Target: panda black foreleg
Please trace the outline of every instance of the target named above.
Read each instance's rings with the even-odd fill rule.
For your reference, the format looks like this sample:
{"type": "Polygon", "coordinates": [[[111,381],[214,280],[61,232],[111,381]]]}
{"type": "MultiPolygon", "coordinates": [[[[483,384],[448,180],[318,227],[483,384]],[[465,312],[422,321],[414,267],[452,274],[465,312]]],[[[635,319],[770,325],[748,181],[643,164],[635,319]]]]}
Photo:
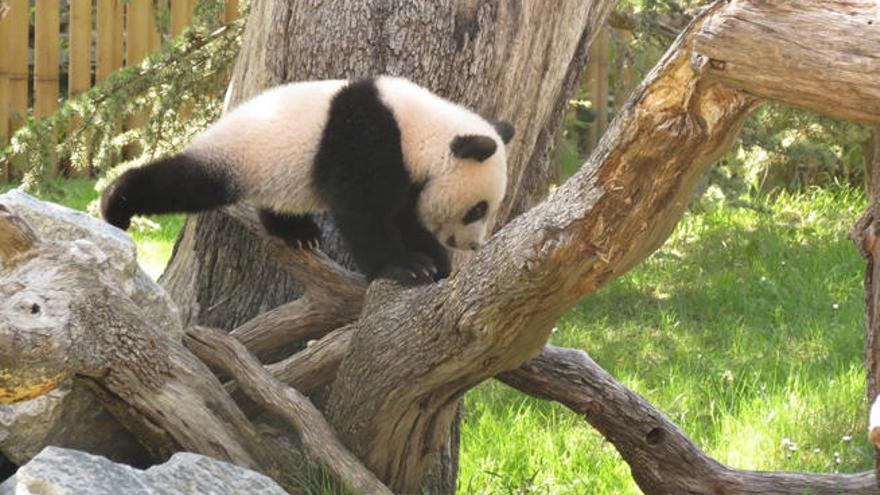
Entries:
{"type": "Polygon", "coordinates": [[[403,212],[398,221],[398,225],[402,240],[407,250],[424,254],[432,260],[436,270],[434,277],[435,281],[448,277],[451,271],[451,265],[447,251],[434,236],[418,222],[414,208],[408,209],[403,212]]]}
{"type": "Polygon", "coordinates": [[[335,223],[347,245],[359,269],[371,280],[379,278],[392,279],[404,285],[412,285],[430,283],[435,279],[438,269],[431,257],[416,251],[408,250],[402,239],[398,224],[395,220],[396,215],[391,215],[383,210],[352,208],[339,205],[331,210],[335,223]]]}
{"type": "Polygon", "coordinates": [[[314,249],[318,247],[320,238],[321,230],[310,216],[280,213],[269,209],[259,209],[258,214],[260,221],[268,233],[283,240],[292,247],[314,249]]]}

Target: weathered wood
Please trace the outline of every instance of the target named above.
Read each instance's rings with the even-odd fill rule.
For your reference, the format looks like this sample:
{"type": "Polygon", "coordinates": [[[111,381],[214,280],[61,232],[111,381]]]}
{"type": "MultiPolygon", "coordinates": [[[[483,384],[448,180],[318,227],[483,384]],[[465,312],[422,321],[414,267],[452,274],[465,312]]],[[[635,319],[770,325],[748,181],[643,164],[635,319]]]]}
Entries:
{"type": "Polygon", "coordinates": [[[705,25],[695,41],[695,53],[705,60],[705,75],[759,96],[802,107],[830,116],[872,123],[880,122],[880,3],[873,0],[799,0],[777,1],[755,0],[732,0],[705,25]]]}
{"type": "Polygon", "coordinates": [[[224,23],[231,23],[240,18],[239,4],[239,0],[226,0],[226,2],[223,19],[224,23]]]}
{"type": "Polygon", "coordinates": [[[13,132],[24,124],[28,109],[28,85],[29,61],[28,56],[30,43],[29,38],[30,25],[29,0],[7,0],[10,9],[5,21],[9,23],[9,42],[7,55],[9,59],[9,78],[10,132],[13,132]]]}
{"type": "Polygon", "coordinates": [[[36,3],[35,11],[34,82],[34,116],[39,117],[45,117],[51,115],[57,107],[59,95],[60,29],[60,0],[44,0],[36,3]]]}
{"type": "Polygon", "coordinates": [[[187,347],[204,361],[229,373],[253,400],[283,419],[294,428],[306,449],[315,460],[319,461],[357,493],[372,494],[390,494],[391,492],[344,447],[317,408],[303,395],[295,389],[285,385],[270,375],[240,342],[215,329],[195,326],[188,328],[185,341],[187,347]]]}
{"type": "Polygon", "coordinates": [[[4,205],[0,204],[0,258],[1,266],[10,266],[19,258],[23,256],[36,247],[39,242],[38,237],[32,228],[18,216],[14,214],[4,205]]]}
{"type": "Polygon", "coordinates": [[[177,36],[182,33],[185,29],[191,25],[193,16],[193,5],[191,0],[171,0],[171,32],[172,36],[177,36]]]}
{"type": "Polygon", "coordinates": [[[122,51],[122,26],[123,0],[97,0],[96,11],[97,15],[96,26],[97,33],[96,46],[96,82],[100,83],[105,80],[115,71],[121,67],[122,63],[121,55],[122,51]]]}
{"type": "Polygon", "coordinates": [[[582,351],[547,346],[539,356],[515,370],[498,375],[500,380],[521,391],[537,397],[560,402],[585,419],[612,443],[628,464],[639,487],[648,495],[686,494],[697,495],[734,494],[791,495],[874,494],[878,492],[874,474],[869,472],[849,475],[776,472],[761,472],[732,469],[712,460],[689,439],[677,426],[640,396],[621,385],[582,351]]]}
{"type": "Polygon", "coordinates": [[[865,172],[869,189],[870,200],[866,209],[850,231],[849,236],[866,261],[864,282],[865,298],[865,365],[867,373],[867,384],[866,388],[868,403],[872,405],[869,420],[869,438],[875,446],[876,470],[880,474],[880,409],[878,409],[878,398],[880,398],[880,262],[880,208],[880,139],[880,128],[875,128],[873,134],[865,165],[865,172]]]}
{"type": "MultiPolygon", "coordinates": [[[[10,136],[9,127],[9,112],[10,108],[9,101],[9,83],[11,56],[5,55],[0,58],[0,150],[7,145],[10,136]]],[[[0,10],[2,10],[2,15],[0,15],[0,44],[6,49],[8,49],[10,41],[9,35],[11,27],[7,14],[9,9],[5,3],[0,2],[0,10]]],[[[0,162],[0,180],[5,179],[7,174],[2,172],[6,164],[0,162]]]]}
{"type": "MultiPolygon", "coordinates": [[[[145,59],[150,52],[154,27],[152,12],[152,0],[130,0],[126,5],[126,46],[125,65],[129,67],[138,65],[145,59]]],[[[143,126],[147,117],[143,110],[129,115],[124,125],[130,129],[143,126]]]]}
{"type": "Polygon", "coordinates": [[[648,256],[666,239],[686,208],[699,177],[714,160],[730,147],[744,120],[758,101],[753,97],[702,79],[691,67],[691,46],[704,17],[678,40],[632,97],[583,169],[540,204],[508,224],[445,284],[423,287],[384,297],[371,293],[382,288],[382,283],[371,284],[350,350],[341,366],[329,401],[328,415],[347,445],[360,455],[371,469],[396,489],[413,490],[420,478],[419,463],[402,461],[428,455],[446,435],[457,398],[473,385],[504,370],[511,369],[540,352],[555,321],[581,297],[592,292],[648,256]]]}
{"type": "MultiPolygon", "coordinates": [[[[340,363],[349,349],[353,327],[346,326],[329,333],[320,339],[308,343],[306,348],[281,361],[264,366],[266,371],[275,378],[307,395],[334,381],[340,363]]],[[[242,404],[246,398],[235,382],[228,382],[224,386],[238,404],[242,404]]]]}
{"type": "MultiPolygon", "coordinates": [[[[152,453],[160,458],[182,449],[201,453],[234,463],[258,469],[278,479],[282,462],[275,452],[262,448],[257,433],[207,367],[173,338],[173,334],[160,330],[122,290],[117,271],[108,269],[106,254],[90,242],[83,240],[74,242],[34,242],[27,255],[0,272],[0,354],[0,403],[13,402],[43,394],[71,376],[81,377],[102,392],[101,396],[112,412],[133,432],[140,432],[139,438],[152,453]]],[[[28,239],[32,233],[24,221],[7,213],[0,217],[5,232],[23,231],[28,239]]]]}
{"type": "Polygon", "coordinates": [[[91,44],[92,29],[91,0],[70,0],[69,31],[69,40],[70,44],[69,55],[69,67],[68,94],[71,99],[89,89],[91,85],[91,44]]]}

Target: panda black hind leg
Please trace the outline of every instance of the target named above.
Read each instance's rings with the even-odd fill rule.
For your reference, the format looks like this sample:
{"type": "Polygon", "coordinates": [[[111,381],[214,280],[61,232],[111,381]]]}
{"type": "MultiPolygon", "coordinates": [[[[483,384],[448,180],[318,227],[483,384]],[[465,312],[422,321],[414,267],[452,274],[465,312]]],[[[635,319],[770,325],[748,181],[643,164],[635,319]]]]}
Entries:
{"type": "Polygon", "coordinates": [[[269,209],[259,209],[258,214],[260,221],[268,233],[283,240],[291,247],[316,249],[319,245],[321,230],[310,216],[280,213],[269,209]]]}

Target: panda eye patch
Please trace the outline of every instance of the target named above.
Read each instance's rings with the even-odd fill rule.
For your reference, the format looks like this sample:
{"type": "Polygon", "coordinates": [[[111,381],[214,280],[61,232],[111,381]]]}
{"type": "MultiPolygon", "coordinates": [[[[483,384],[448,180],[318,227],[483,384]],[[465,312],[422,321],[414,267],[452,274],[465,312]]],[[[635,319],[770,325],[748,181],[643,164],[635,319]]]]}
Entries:
{"type": "Polygon", "coordinates": [[[475,222],[484,218],[486,214],[488,209],[488,205],[486,201],[481,201],[478,203],[467,212],[463,219],[463,224],[470,224],[475,222]]]}

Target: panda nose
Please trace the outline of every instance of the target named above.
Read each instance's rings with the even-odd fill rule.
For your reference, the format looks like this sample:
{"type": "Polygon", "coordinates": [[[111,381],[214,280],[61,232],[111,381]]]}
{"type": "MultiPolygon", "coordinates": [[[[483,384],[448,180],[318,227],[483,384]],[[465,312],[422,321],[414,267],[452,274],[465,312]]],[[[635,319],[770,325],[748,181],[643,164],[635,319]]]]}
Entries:
{"type": "Polygon", "coordinates": [[[480,244],[476,242],[472,242],[471,244],[470,242],[469,248],[474,251],[476,251],[480,246],[480,244]]]}
{"type": "Polygon", "coordinates": [[[449,236],[446,242],[447,245],[453,248],[457,247],[457,244],[455,240],[454,236],[449,236]]]}

